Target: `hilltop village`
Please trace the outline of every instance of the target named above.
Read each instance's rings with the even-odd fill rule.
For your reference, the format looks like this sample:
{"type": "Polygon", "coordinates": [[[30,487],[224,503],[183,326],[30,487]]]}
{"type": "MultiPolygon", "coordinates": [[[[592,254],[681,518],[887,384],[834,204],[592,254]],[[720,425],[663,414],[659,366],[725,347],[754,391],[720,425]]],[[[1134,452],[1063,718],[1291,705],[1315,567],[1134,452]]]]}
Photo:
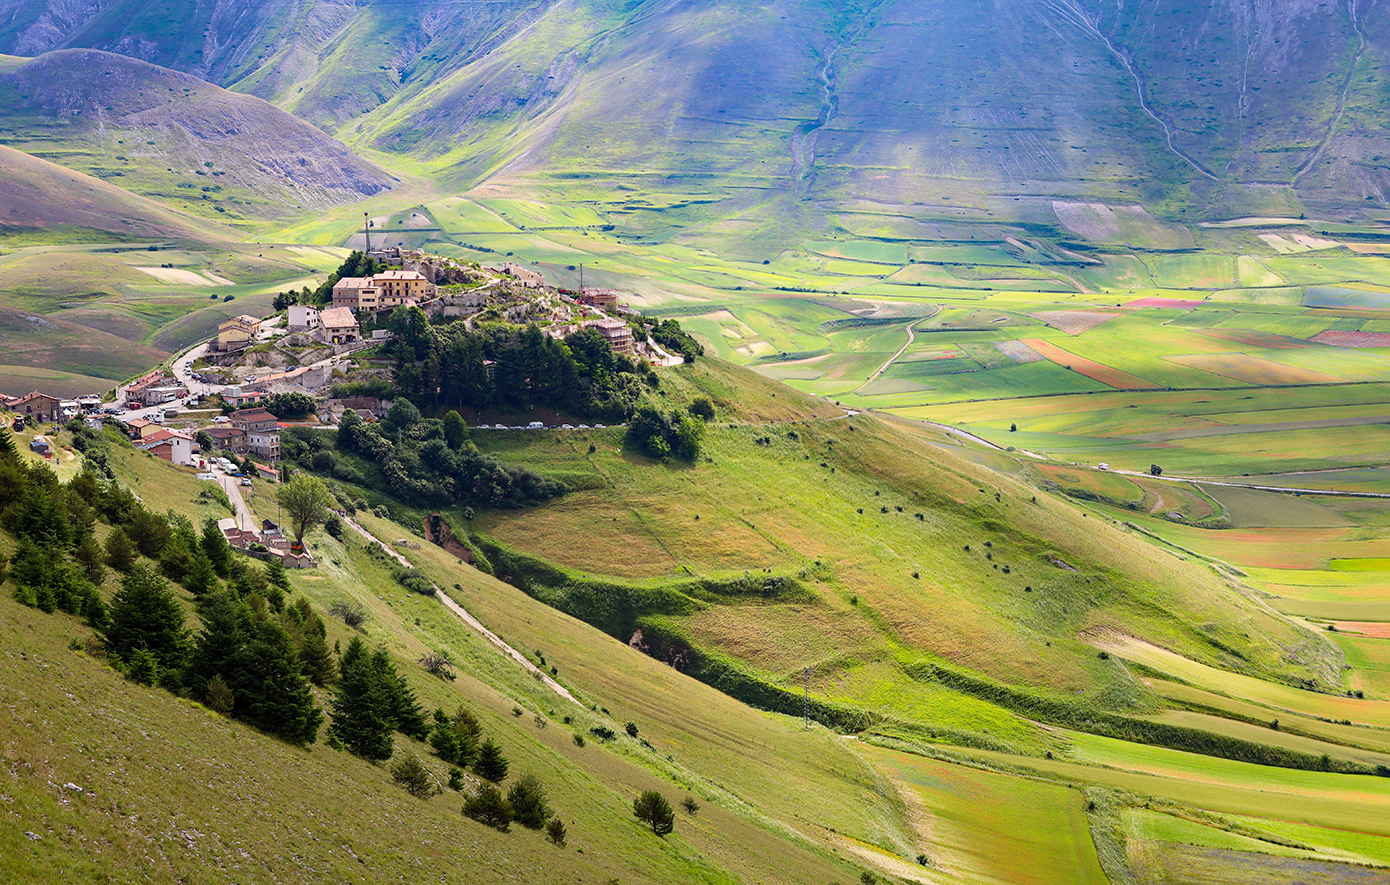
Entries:
{"type": "MultiPolygon", "coordinates": [[[[68,399],[38,391],[18,396],[0,395],[0,403],[14,431],[31,433],[30,449],[43,457],[56,457],[49,437],[76,420],[94,429],[117,425],[140,450],[220,484],[236,503],[241,488],[288,478],[280,437],[289,428],[337,427],[347,417],[370,424],[383,420],[393,407],[393,363],[386,351],[402,329],[459,324],[465,330],[533,330],[557,341],[590,329],[614,356],[636,366],[672,366],[686,361],[678,348],[668,351],[642,318],[620,303],[619,293],[603,289],[566,290],[548,284],[541,272],[512,263],[493,269],[421,252],[390,249],[355,253],[316,290],[281,293],[272,316],[237,315],[220,322],[216,335],[110,392],[68,399]]],[[[562,409],[529,409],[524,421],[508,409],[462,408],[473,430],[563,430],[590,425],[569,423],[562,409]]],[[[236,547],[262,542],[284,557],[290,548],[274,527],[257,525],[247,512],[225,521],[224,532],[236,547]]],[[[490,383],[507,384],[494,378],[496,361],[481,361],[490,383]]]]}

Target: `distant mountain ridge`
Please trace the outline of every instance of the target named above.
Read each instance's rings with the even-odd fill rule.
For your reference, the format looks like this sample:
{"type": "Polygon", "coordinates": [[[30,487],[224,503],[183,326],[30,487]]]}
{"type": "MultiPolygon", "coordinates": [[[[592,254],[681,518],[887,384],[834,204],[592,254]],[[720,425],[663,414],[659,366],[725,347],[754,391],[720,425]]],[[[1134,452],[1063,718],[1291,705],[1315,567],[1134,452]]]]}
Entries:
{"type": "MultiPolygon", "coordinates": [[[[967,238],[978,224],[1059,226],[1054,200],[1144,205],[1169,220],[1310,212],[1374,220],[1390,215],[1390,8],[1379,0],[1205,0],[1175,5],[1149,0],[1023,0],[1019,2],[887,0],[776,0],[753,7],[709,0],[503,0],[454,4],[436,0],[252,0],[246,3],[128,0],[0,0],[0,51],[21,54],[63,46],[94,46],[172,66],[266,99],[333,133],[359,151],[379,151],[465,188],[484,184],[546,196],[585,198],[586,181],[641,194],[657,191],[699,197],[703,207],[666,214],[660,226],[737,222],[750,230],[844,215],[840,223],[863,236],[967,238]]],[[[638,204],[624,219],[639,233],[649,221],[638,204]]]]}

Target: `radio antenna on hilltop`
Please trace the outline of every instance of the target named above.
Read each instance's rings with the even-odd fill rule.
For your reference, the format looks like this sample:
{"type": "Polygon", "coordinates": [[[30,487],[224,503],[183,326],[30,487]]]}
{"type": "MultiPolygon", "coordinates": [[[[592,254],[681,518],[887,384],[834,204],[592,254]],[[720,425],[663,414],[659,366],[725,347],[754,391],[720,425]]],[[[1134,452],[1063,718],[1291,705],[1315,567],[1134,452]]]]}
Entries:
{"type": "Polygon", "coordinates": [[[371,251],[370,236],[370,222],[368,213],[364,211],[364,217],[365,253],[369,255],[371,251]]]}

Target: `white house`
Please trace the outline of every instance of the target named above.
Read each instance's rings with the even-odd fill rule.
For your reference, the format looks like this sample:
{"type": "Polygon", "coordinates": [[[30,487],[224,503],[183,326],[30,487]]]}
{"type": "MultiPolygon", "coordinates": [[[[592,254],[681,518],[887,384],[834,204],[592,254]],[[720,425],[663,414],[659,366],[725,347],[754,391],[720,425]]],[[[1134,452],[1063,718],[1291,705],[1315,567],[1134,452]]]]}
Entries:
{"type": "Polygon", "coordinates": [[[296,304],[289,307],[287,318],[287,328],[290,333],[298,333],[311,332],[320,326],[320,314],[318,310],[312,307],[296,304]]]}

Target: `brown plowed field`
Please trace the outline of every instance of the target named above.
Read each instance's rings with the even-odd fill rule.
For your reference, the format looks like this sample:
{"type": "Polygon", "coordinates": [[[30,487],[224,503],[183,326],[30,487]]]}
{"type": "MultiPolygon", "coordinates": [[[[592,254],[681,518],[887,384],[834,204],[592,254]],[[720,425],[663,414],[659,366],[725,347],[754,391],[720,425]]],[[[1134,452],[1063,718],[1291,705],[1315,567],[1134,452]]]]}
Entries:
{"type": "Polygon", "coordinates": [[[1390,334],[1369,332],[1328,330],[1312,337],[1312,341],[1322,344],[1339,347],[1362,348],[1390,347],[1390,334]]]}

